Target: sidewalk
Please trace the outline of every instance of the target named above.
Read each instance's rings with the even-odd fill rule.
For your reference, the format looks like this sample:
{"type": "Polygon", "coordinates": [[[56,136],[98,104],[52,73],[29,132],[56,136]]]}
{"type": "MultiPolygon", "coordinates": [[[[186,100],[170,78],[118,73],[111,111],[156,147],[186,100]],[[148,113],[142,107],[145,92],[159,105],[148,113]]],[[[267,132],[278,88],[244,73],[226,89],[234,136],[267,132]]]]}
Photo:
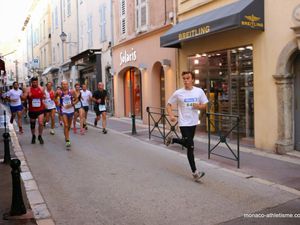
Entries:
{"type": "MultiPolygon", "coordinates": [[[[253,179],[266,184],[279,186],[279,188],[287,190],[291,192],[295,192],[300,195],[300,156],[297,152],[292,155],[278,155],[274,153],[267,153],[258,149],[240,146],[240,169],[237,168],[237,162],[224,158],[215,155],[211,155],[211,159],[208,159],[208,146],[206,137],[195,137],[195,154],[196,160],[200,160],[204,163],[208,163],[223,170],[229,171],[239,176],[249,179],[253,179]]],[[[131,136],[132,127],[130,118],[122,118],[108,117],[107,127],[108,131],[113,130],[131,136]]],[[[163,140],[152,136],[150,141],[149,138],[148,125],[143,124],[138,119],[136,122],[136,126],[137,134],[134,136],[139,139],[155,145],[163,145],[163,140]]],[[[182,147],[178,145],[170,145],[168,149],[179,152],[186,155],[186,150],[182,149],[182,147]]],[[[229,151],[225,145],[222,145],[216,149],[218,153],[230,156],[229,151]]],[[[89,111],[88,120],[89,125],[93,126],[95,115],[93,111],[89,111]]],[[[100,127],[102,123],[98,122],[98,127],[100,127]]],[[[234,149],[234,145],[230,146],[234,149]]]]}
{"type": "MultiPolygon", "coordinates": [[[[29,219],[7,220],[3,220],[3,214],[11,212],[10,211],[10,210],[12,202],[12,183],[11,168],[9,164],[5,164],[3,163],[4,155],[4,144],[2,134],[3,136],[4,130],[5,129],[1,129],[0,134],[1,135],[0,142],[0,198],[0,225],[34,225],[36,224],[35,219],[29,219]]],[[[24,203],[28,213],[30,206],[25,191],[23,182],[21,182],[22,188],[22,194],[24,203]]],[[[15,153],[13,149],[11,141],[10,142],[10,151],[11,159],[16,158],[17,158],[15,153]]],[[[0,106],[0,116],[2,116],[4,112],[4,109],[6,110],[7,114],[7,118],[9,118],[8,109],[7,111],[1,103],[0,106]]],[[[8,129],[9,125],[8,124],[7,128],[9,133],[10,129],[8,129]]],[[[9,123],[9,119],[7,122],[9,123]]]]}

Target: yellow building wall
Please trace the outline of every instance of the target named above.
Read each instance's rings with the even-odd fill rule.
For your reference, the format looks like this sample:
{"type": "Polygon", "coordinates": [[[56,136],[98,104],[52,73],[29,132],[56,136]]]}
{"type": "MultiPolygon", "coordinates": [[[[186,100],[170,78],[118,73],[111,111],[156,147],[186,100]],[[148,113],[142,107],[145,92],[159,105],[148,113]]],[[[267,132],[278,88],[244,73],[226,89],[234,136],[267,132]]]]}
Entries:
{"type": "MultiPolygon", "coordinates": [[[[179,56],[179,72],[187,69],[187,57],[199,53],[209,52],[219,50],[252,44],[253,48],[254,92],[254,115],[255,119],[254,123],[255,131],[255,147],[269,151],[274,151],[278,133],[277,97],[277,93],[274,76],[278,59],[280,53],[289,42],[295,39],[295,33],[289,28],[294,26],[292,19],[292,13],[295,7],[300,3],[299,0],[291,0],[287,1],[277,0],[265,0],[265,32],[250,30],[236,30],[224,32],[195,40],[182,43],[182,47],[179,56]]],[[[179,17],[179,22],[182,18],[186,19],[191,16],[199,15],[205,11],[213,10],[213,8],[217,8],[229,3],[233,1],[225,0],[213,1],[179,17]]]]}

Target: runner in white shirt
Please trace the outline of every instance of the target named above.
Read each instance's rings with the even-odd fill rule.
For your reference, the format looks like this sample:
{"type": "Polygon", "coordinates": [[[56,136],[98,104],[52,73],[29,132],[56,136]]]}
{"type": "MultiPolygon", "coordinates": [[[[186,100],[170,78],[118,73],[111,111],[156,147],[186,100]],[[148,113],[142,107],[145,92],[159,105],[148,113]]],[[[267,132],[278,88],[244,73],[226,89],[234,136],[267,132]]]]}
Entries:
{"type": "Polygon", "coordinates": [[[170,136],[166,138],[166,145],[168,146],[169,144],[176,143],[180,144],[187,148],[187,156],[192,172],[193,177],[195,181],[199,181],[206,173],[197,171],[197,170],[194,158],[194,141],[193,141],[197,124],[199,119],[198,110],[206,110],[208,100],[203,90],[200,88],[193,86],[195,75],[193,72],[183,72],[182,76],[184,88],[175,91],[168,101],[167,108],[167,112],[172,122],[177,121],[172,110],[172,105],[177,105],[178,109],[178,122],[180,130],[182,135],[182,139],[174,138],[170,136]]]}
{"type": "Polygon", "coordinates": [[[7,98],[10,104],[11,116],[10,123],[13,123],[13,121],[17,113],[18,121],[19,133],[21,134],[23,133],[22,124],[22,116],[23,106],[21,100],[22,94],[23,94],[22,90],[19,89],[19,85],[18,82],[14,82],[13,85],[13,89],[12,89],[6,94],[6,98],[7,98]]]}
{"type": "Polygon", "coordinates": [[[51,117],[51,127],[50,134],[54,135],[55,133],[54,129],[55,127],[55,116],[56,110],[55,97],[55,93],[52,89],[52,82],[48,82],[46,85],[46,89],[44,90],[45,96],[44,105],[45,103],[45,122],[48,123],[51,117]]]}
{"type": "Polygon", "coordinates": [[[87,87],[86,84],[82,84],[81,96],[81,100],[84,111],[83,122],[83,127],[87,130],[88,128],[86,124],[87,117],[89,109],[89,106],[92,100],[92,94],[88,89],[87,91],[87,87]]]}

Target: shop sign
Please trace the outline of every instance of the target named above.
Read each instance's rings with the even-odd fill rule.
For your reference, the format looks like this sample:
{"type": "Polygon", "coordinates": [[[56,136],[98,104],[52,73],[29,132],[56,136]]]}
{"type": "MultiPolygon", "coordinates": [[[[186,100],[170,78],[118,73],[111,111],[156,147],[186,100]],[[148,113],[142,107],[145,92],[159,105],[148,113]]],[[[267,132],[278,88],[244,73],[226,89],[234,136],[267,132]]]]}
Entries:
{"type": "Polygon", "coordinates": [[[202,26],[198,28],[194,29],[179,33],[178,35],[178,39],[181,40],[183,40],[195,37],[206,34],[210,32],[210,26],[206,25],[208,26],[202,26]]]}
{"type": "Polygon", "coordinates": [[[258,22],[262,19],[259,17],[255,16],[252,14],[253,15],[245,16],[246,20],[242,20],[241,23],[241,25],[246,26],[253,28],[260,27],[258,28],[263,28],[264,26],[265,25],[261,22],[258,22]]]}
{"type": "Polygon", "coordinates": [[[136,51],[132,48],[130,52],[127,52],[125,49],[125,51],[120,53],[120,66],[127,63],[132,61],[136,61],[137,57],[136,51]]]}

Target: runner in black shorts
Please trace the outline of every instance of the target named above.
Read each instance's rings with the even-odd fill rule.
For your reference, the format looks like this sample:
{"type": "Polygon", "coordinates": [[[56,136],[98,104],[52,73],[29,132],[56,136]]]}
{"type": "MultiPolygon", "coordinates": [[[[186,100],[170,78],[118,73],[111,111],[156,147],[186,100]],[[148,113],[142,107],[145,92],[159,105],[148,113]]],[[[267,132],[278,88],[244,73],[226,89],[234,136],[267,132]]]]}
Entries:
{"type": "Polygon", "coordinates": [[[100,119],[102,114],[102,124],[103,130],[101,131],[105,134],[107,133],[106,126],[106,108],[107,92],[104,88],[104,86],[102,82],[99,82],[98,85],[98,90],[96,90],[93,94],[93,100],[95,104],[94,106],[94,110],[96,114],[96,117],[94,121],[94,126],[96,127],[97,125],[97,123],[100,119]]]}

